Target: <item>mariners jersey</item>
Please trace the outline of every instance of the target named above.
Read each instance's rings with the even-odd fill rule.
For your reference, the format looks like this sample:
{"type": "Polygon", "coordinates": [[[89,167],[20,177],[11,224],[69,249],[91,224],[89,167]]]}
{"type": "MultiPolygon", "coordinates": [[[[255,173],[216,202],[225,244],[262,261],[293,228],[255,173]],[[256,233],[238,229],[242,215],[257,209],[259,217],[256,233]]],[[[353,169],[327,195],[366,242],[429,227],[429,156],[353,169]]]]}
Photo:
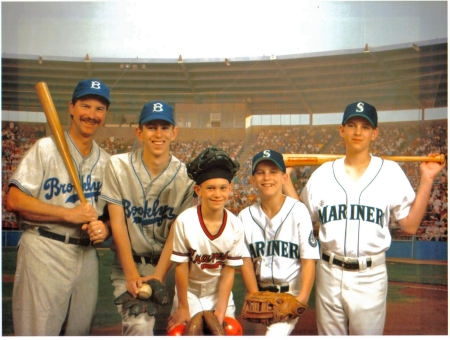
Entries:
{"type": "Polygon", "coordinates": [[[243,239],[243,228],[241,223],[238,218],[225,208],[222,225],[214,236],[208,231],[204,223],[201,212],[201,205],[190,208],[183,212],[176,220],[174,225],[175,229],[173,251],[171,257],[172,262],[189,262],[189,281],[196,284],[202,284],[206,283],[217,284],[221,271],[223,265],[235,266],[239,266],[243,265],[242,256],[244,246],[243,239]]]}
{"type": "Polygon", "coordinates": [[[389,226],[391,215],[397,220],[405,218],[409,213],[410,207],[415,198],[415,193],[409,181],[403,171],[397,163],[372,156],[368,167],[362,177],[355,182],[346,174],[343,159],[325,163],[312,174],[301,195],[303,201],[310,211],[313,220],[317,220],[320,224],[319,238],[322,248],[343,256],[355,257],[373,255],[385,251],[390,247],[391,241],[389,226]]]}
{"type": "Polygon", "coordinates": [[[193,182],[188,177],[185,165],[172,155],[166,168],[157,176],[153,178],[145,166],[142,157],[142,147],[132,152],[123,154],[113,155],[107,165],[105,173],[105,179],[101,195],[107,202],[119,205],[123,207],[132,248],[136,255],[152,254],[159,255],[168,235],[170,225],[183,210],[193,205],[193,182]]]}
{"type": "Polygon", "coordinates": [[[319,259],[318,245],[313,233],[312,225],[309,213],[304,204],[290,197],[286,197],[280,210],[273,218],[269,219],[258,202],[246,208],[240,212],[239,217],[245,227],[244,231],[246,247],[244,251],[244,257],[251,257],[254,263],[257,282],[262,283],[280,285],[288,283],[296,278],[301,267],[301,259],[319,259]]]}
{"type": "MultiPolygon", "coordinates": [[[[79,198],[53,137],[40,138],[26,153],[10,180],[8,185],[14,185],[27,194],[49,204],[71,208],[80,204],[79,198]]],[[[64,135],[87,201],[96,209],[100,217],[103,213],[105,202],[99,199],[102,186],[105,167],[110,155],[98,146],[94,140],[89,156],[83,157],[67,132],[64,135]]],[[[59,222],[57,223],[48,222],[42,223],[38,223],[59,234],[67,234],[74,237],[80,237],[81,228],[73,228],[73,224],[59,222]]],[[[36,224],[23,218],[22,221],[29,224],[36,224]]]]}

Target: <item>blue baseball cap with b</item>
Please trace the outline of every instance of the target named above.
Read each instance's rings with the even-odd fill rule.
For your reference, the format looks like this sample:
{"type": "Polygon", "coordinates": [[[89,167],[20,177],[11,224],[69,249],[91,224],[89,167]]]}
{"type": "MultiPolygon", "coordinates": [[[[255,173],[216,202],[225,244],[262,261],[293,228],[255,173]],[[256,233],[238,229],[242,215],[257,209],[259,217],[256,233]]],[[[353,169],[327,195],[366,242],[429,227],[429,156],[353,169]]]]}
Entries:
{"type": "Polygon", "coordinates": [[[270,161],[274,163],[283,173],[286,173],[286,168],[284,160],[282,155],[276,151],[270,149],[266,149],[258,153],[253,157],[252,162],[252,174],[253,176],[256,168],[256,167],[260,162],[265,161],[270,161]]]}
{"type": "Polygon", "coordinates": [[[355,117],[362,117],[369,121],[373,128],[377,128],[377,112],[375,107],[363,101],[359,101],[348,105],[345,110],[343,116],[342,125],[344,125],[350,118],[355,117]]]}
{"type": "Polygon", "coordinates": [[[154,120],[161,120],[166,121],[175,126],[173,108],[168,104],[163,101],[151,101],[153,102],[146,103],[143,107],[140,116],[139,121],[139,125],[141,125],[154,120]]]}
{"type": "Polygon", "coordinates": [[[86,79],[88,80],[83,80],[78,83],[73,93],[72,98],[76,99],[88,95],[97,95],[104,98],[110,104],[110,91],[108,87],[101,81],[97,79],[86,79]]]}

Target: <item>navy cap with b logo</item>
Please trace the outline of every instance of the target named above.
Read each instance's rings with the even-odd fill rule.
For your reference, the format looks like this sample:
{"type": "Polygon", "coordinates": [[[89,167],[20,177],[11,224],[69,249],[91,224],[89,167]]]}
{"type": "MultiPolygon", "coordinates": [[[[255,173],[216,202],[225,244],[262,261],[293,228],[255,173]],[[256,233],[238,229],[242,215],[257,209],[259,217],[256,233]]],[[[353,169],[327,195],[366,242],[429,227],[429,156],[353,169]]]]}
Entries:
{"type": "Polygon", "coordinates": [[[261,162],[266,160],[272,162],[284,173],[286,172],[286,168],[282,154],[281,154],[276,151],[270,149],[266,149],[258,153],[253,157],[252,162],[252,174],[253,176],[257,165],[261,162]]]}
{"type": "Polygon", "coordinates": [[[88,80],[83,80],[78,83],[73,93],[72,98],[75,99],[88,95],[97,95],[102,97],[107,100],[108,103],[110,103],[110,91],[108,87],[101,81],[97,79],[86,79],[88,80]]]}
{"type": "Polygon", "coordinates": [[[369,122],[375,129],[377,126],[377,112],[375,107],[363,101],[359,101],[348,105],[345,110],[343,116],[342,125],[344,125],[350,118],[355,117],[362,117],[369,121],[369,122]]]}
{"type": "Polygon", "coordinates": [[[151,101],[153,102],[146,103],[143,108],[140,115],[139,121],[139,125],[141,125],[154,120],[161,120],[166,121],[175,126],[173,108],[168,104],[162,101],[151,101]]]}

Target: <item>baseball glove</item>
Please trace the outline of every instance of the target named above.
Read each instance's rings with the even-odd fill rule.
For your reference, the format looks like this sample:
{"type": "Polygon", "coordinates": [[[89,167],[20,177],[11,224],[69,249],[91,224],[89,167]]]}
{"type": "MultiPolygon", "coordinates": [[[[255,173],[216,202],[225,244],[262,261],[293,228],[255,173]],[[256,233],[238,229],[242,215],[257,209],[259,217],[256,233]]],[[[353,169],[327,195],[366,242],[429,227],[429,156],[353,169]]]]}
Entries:
{"type": "Polygon", "coordinates": [[[156,304],[149,299],[143,300],[138,298],[134,298],[127,290],[126,292],[116,298],[113,302],[117,305],[122,305],[123,311],[127,313],[130,317],[131,315],[136,316],[142,313],[146,313],[151,316],[156,315],[157,309],[156,304]]]}
{"type": "Polygon", "coordinates": [[[308,306],[299,302],[292,294],[286,293],[277,293],[266,291],[250,293],[246,298],[243,305],[241,316],[245,319],[251,322],[261,323],[267,325],[279,322],[287,321],[301,316],[301,315],[308,306]]]}
{"type": "Polygon", "coordinates": [[[169,302],[169,294],[166,288],[166,286],[159,281],[155,279],[153,279],[149,281],[148,282],[152,289],[152,293],[150,299],[151,299],[155,302],[160,305],[167,305],[169,302]]]}
{"type": "Polygon", "coordinates": [[[226,334],[224,327],[218,321],[216,317],[212,311],[201,311],[193,316],[187,325],[182,335],[190,336],[201,335],[208,335],[225,336],[226,334]]]}
{"type": "Polygon", "coordinates": [[[239,169],[240,165],[237,161],[231,159],[229,155],[223,150],[212,147],[205,149],[193,160],[187,164],[187,172],[189,177],[195,181],[205,172],[210,169],[214,167],[218,167],[226,169],[231,173],[232,177],[236,174],[239,169]]]}
{"type": "Polygon", "coordinates": [[[128,291],[117,297],[113,302],[117,305],[122,305],[123,310],[127,312],[129,316],[133,315],[136,316],[142,313],[146,313],[151,316],[156,315],[157,311],[157,305],[165,305],[169,303],[169,295],[167,289],[159,280],[153,279],[148,282],[152,289],[152,295],[147,299],[142,299],[138,297],[134,298],[128,291]]]}

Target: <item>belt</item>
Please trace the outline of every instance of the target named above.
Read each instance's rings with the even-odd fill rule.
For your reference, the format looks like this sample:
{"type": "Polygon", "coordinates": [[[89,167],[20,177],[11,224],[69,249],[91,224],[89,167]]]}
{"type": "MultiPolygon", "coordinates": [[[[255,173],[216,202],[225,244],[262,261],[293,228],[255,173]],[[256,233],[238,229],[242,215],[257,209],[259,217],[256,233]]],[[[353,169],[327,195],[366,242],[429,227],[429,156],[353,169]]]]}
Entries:
{"type": "Polygon", "coordinates": [[[160,255],[152,256],[145,256],[133,255],[133,258],[136,263],[146,264],[150,264],[155,266],[158,262],[160,257],[160,255]]]}
{"type": "Polygon", "coordinates": [[[264,286],[266,287],[258,286],[258,287],[260,291],[281,292],[279,293],[281,293],[290,291],[289,290],[289,285],[284,286],[280,286],[276,285],[274,286],[264,286]]]}
{"type": "Polygon", "coordinates": [[[40,236],[55,240],[60,241],[67,244],[71,244],[83,246],[89,246],[93,243],[89,240],[91,239],[84,238],[86,239],[74,238],[67,235],[63,235],[51,232],[42,228],[38,227],[37,230],[40,236]]]}
{"type": "Polygon", "coordinates": [[[360,258],[351,258],[338,256],[338,255],[322,253],[322,259],[325,261],[341,267],[345,270],[362,270],[368,268],[374,267],[380,264],[385,263],[385,254],[384,252],[373,256],[369,256],[360,258]],[[330,261],[331,257],[333,259],[330,261]]]}

